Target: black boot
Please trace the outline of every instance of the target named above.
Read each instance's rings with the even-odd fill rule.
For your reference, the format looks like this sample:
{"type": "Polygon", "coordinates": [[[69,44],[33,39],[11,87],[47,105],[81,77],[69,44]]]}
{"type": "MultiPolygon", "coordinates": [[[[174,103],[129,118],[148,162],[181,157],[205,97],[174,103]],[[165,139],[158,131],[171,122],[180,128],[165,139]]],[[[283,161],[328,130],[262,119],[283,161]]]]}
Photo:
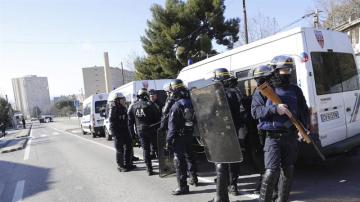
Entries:
{"type": "Polygon", "coordinates": [[[290,166],[282,169],[281,172],[279,183],[279,195],[277,199],[277,202],[287,202],[290,194],[291,187],[293,174],[294,170],[294,166],[290,166]]]}
{"type": "Polygon", "coordinates": [[[147,170],[148,176],[154,175],[154,173],[152,167],[148,167],[147,170]]]}
{"type": "Polygon", "coordinates": [[[187,184],[186,186],[179,188],[175,189],[177,190],[172,191],[172,195],[181,195],[188,194],[189,192],[189,187],[187,184]]]}
{"type": "Polygon", "coordinates": [[[192,174],[191,179],[189,183],[189,184],[194,186],[197,187],[198,185],[198,180],[197,175],[192,174]]]}
{"type": "Polygon", "coordinates": [[[216,186],[216,195],[214,199],[214,202],[229,202],[229,199],[227,187],[229,183],[229,171],[228,164],[216,164],[217,181],[216,186]]]}
{"type": "Polygon", "coordinates": [[[273,171],[269,169],[267,169],[264,174],[263,176],[262,183],[260,191],[260,196],[259,201],[262,202],[271,202],[272,200],[272,196],[274,188],[276,185],[277,180],[279,176],[279,172],[277,171],[273,171]]]}
{"type": "Polygon", "coordinates": [[[176,173],[176,177],[178,185],[178,188],[173,191],[172,190],[172,195],[180,195],[189,193],[189,186],[187,184],[186,177],[184,178],[183,174],[184,175],[186,175],[186,169],[185,172],[181,172],[180,161],[175,155],[174,160],[174,165],[176,173]],[[182,179],[183,177],[184,179],[182,179]]]}
{"type": "Polygon", "coordinates": [[[238,196],[239,194],[237,184],[233,184],[235,185],[230,185],[228,188],[228,192],[234,196],[238,196]]]}

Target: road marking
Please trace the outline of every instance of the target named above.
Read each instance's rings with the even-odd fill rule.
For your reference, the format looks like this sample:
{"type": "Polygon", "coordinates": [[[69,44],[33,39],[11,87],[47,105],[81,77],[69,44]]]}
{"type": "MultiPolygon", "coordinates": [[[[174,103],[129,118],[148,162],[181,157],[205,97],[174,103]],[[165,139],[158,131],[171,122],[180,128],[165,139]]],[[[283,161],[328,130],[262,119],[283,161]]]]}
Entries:
{"type": "Polygon", "coordinates": [[[41,134],[43,135],[40,135],[40,137],[44,137],[49,136],[45,134],[41,134]]]}
{"type": "Polygon", "coordinates": [[[34,135],[32,135],[33,129],[32,131],[31,129],[30,134],[28,138],[29,139],[27,144],[26,147],[24,156],[24,160],[28,160],[29,158],[30,152],[30,148],[32,140],[32,136],[34,135]]]}
{"type": "MultiPolygon", "coordinates": [[[[245,196],[251,199],[259,199],[259,195],[255,194],[250,194],[244,190],[240,189],[239,192],[242,195],[240,196],[245,196]]],[[[214,178],[210,179],[211,178],[199,177],[198,176],[198,180],[206,183],[214,183],[214,178]]]]}
{"type": "Polygon", "coordinates": [[[59,135],[59,133],[58,132],[54,132],[51,134],[55,135],[59,135]]]}
{"type": "Polygon", "coordinates": [[[22,200],[24,188],[25,182],[25,180],[20,180],[22,181],[18,181],[16,185],[15,191],[13,197],[12,202],[21,202],[22,200]]]}
{"type": "Polygon", "coordinates": [[[83,137],[76,135],[66,131],[62,131],[54,127],[50,126],[49,127],[51,128],[62,133],[66,133],[67,134],[81,139],[92,143],[100,146],[111,150],[116,151],[115,148],[99,143],[92,140],[87,139],[83,137]]]}
{"type": "MultiPolygon", "coordinates": [[[[92,140],[87,139],[83,137],[76,135],[66,131],[63,131],[51,126],[48,126],[51,128],[57,131],[68,134],[69,135],[76,137],[81,139],[92,143],[103,147],[109,149],[113,151],[116,151],[115,148],[99,143],[92,140]]],[[[239,191],[243,197],[244,196],[245,196],[251,199],[258,199],[259,197],[259,195],[254,194],[250,194],[247,192],[240,190],[239,191]]],[[[204,177],[198,177],[198,180],[207,183],[214,183],[214,181],[213,179],[209,179],[204,177]]],[[[254,175],[250,175],[250,177],[258,176],[260,175],[256,174],[254,175]]],[[[139,157],[140,156],[136,156],[138,157],[141,159],[143,159],[139,157]]],[[[137,155],[133,155],[135,156],[137,155]]]]}

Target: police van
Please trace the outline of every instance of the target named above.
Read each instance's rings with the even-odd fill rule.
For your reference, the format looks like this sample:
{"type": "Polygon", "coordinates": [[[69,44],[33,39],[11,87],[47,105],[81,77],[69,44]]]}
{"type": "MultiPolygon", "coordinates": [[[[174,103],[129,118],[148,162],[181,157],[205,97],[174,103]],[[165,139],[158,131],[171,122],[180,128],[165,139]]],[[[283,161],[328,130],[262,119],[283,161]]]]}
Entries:
{"type": "MultiPolygon", "coordinates": [[[[348,151],[360,144],[360,117],[359,113],[360,103],[359,78],[359,69],[356,65],[352,46],[349,37],[344,33],[329,30],[299,27],[288,31],[277,34],[231,50],[185,67],[178,75],[178,79],[182,79],[187,85],[189,89],[202,87],[212,83],[212,70],[222,67],[226,68],[241,80],[251,75],[253,69],[259,65],[266,64],[275,56],[280,55],[289,55],[294,59],[297,71],[293,71],[293,83],[297,84],[302,90],[306,99],[307,103],[310,108],[311,132],[317,134],[323,148],[323,152],[328,155],[348,151]]],[[[250,97],[257,84],[251,80],[246,80],[240,83],[244,94],[250,97]]]]}
{"type": "MultiPolygon", "coordinates": [[[[138,90],[144,88],[148,90],[153,89],[157,92],[159,101],[161,102],[165,102],[166,96],[164,91],[163,90],[163,86],[169,83],[173,80],[171,79],[162,79],[160,80],[143,80],[133,81],[123,85],[115,89],[109,93],[109,98],[113,94],[120,92],[124,95],[126,99],[126,104],[128,108],[130,106],[129,105],[134,103],[137,99],[137,94],[138,90]]],[[[105,122],[104,127],[105,135],[108,140],[111,140],[112,138],[109,127],[109,113],[108,115],[111,102],[108,102],[106,106],[106,110],[104,114],[105,122]]]]}
{"type": "Polygon", "coordinates": [[[83,105],[83,111],[80,123],[81,128],[84,135],[88,133],[90,133],[94,138],[97,136],[104,136],[104,119],[101,115],[101,114],[105,109],[107,101],[108,95],[107,93],[102,93],[100,94],[95,94],[90,96],[84,100],[83,105]]]}

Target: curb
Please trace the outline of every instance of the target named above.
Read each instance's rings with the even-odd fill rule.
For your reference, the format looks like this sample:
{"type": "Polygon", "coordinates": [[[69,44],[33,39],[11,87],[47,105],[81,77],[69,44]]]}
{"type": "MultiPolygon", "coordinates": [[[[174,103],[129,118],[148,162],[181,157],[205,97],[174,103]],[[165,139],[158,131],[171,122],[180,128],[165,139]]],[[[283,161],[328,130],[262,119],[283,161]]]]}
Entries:
{"type": "MultiPolygon", "coordinates": [[[[0,153],[7,153],[23,149],[25,148],[29,139],[28,137],[30,134],[32,127],[31,125],[30,127],[26,133],[26,135],[18,136],[15,138],[23,138],[25,139],[18,141],[20,142],[15,145],[8,148],[5,147],[5,148],[0,149],[0,153]]],[[[7,144],[8,144],[13,140],[9,140],[7,144]]]]}

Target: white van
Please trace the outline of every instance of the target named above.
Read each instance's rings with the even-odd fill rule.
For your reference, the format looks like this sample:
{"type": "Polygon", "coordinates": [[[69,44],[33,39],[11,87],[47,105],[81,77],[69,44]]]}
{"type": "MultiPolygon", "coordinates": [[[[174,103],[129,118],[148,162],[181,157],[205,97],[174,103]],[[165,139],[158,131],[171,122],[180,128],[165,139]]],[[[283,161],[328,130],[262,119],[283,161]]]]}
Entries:
{"type": "MultiPolygon", "coordinates": [[[[121,92],[126,98],[127,107],[128,106],[134,103],[137,99],[137,93],[139,89],[145,88],[149,90],[152,89],[158,91],[158,99],[162,99],[164,95],[165,97],[165,92],[161,92],[163,91],[163,86],[169,83],[173,80],[171,79],[163,79],[159,80],[143,80],[133,81],[123,85],[115,89],[109,93],[109,97],[113,94],[119,92],[121,92]]],[[[110,133],[108,115],[110,104],[109,102],[106,107],[105,120],[104,128],[105,132],[105,136],[106,136],[108,140],[109,140],[113,139],[110,133]]]]}
{"type": "Polygon", "coordinates": [[[108,95],[109,94],[103,93],[99,94],[92,95],[85,99],[83,103],[83,112],[81,120],[81,128],[83,132],[83,134],[89,133],[94,137],[99,136],[103,136],[104,134],[104,119],[101,115],[101,114],[105,109],[107,101],[108,95]]]}
{"type": "MultiPolygon", "coordinates": [[[[281,55],[288,55],[294,58],[296,66],[296,71],[293,71],[293,81],[302,89],[308,105],[311,111],[311,133],[318,134],[325,154],[331,154],[349,151],[351,149],[360,144],[360,119],[359,112],[360,102],[359,79],[359,70],[356,65],[352,46],[348,36],[344,33],[327,30],[311,28],[296,28],[234,49],[204,60],[186,67],[179,73],[178,78],[183,80],[187,84],[189,88],[198,88],[212,83],[211,78],[213,70],[222,67],[226,68],[239,78],[243,78],[248,77],[249,73],[256,67],[263,64],[267,64],[274,56],[281,55]]],[[[243,89],[245,94],[250,95],[255,87],[255,82],[250,81],[243,83],[243,89]]]]}

